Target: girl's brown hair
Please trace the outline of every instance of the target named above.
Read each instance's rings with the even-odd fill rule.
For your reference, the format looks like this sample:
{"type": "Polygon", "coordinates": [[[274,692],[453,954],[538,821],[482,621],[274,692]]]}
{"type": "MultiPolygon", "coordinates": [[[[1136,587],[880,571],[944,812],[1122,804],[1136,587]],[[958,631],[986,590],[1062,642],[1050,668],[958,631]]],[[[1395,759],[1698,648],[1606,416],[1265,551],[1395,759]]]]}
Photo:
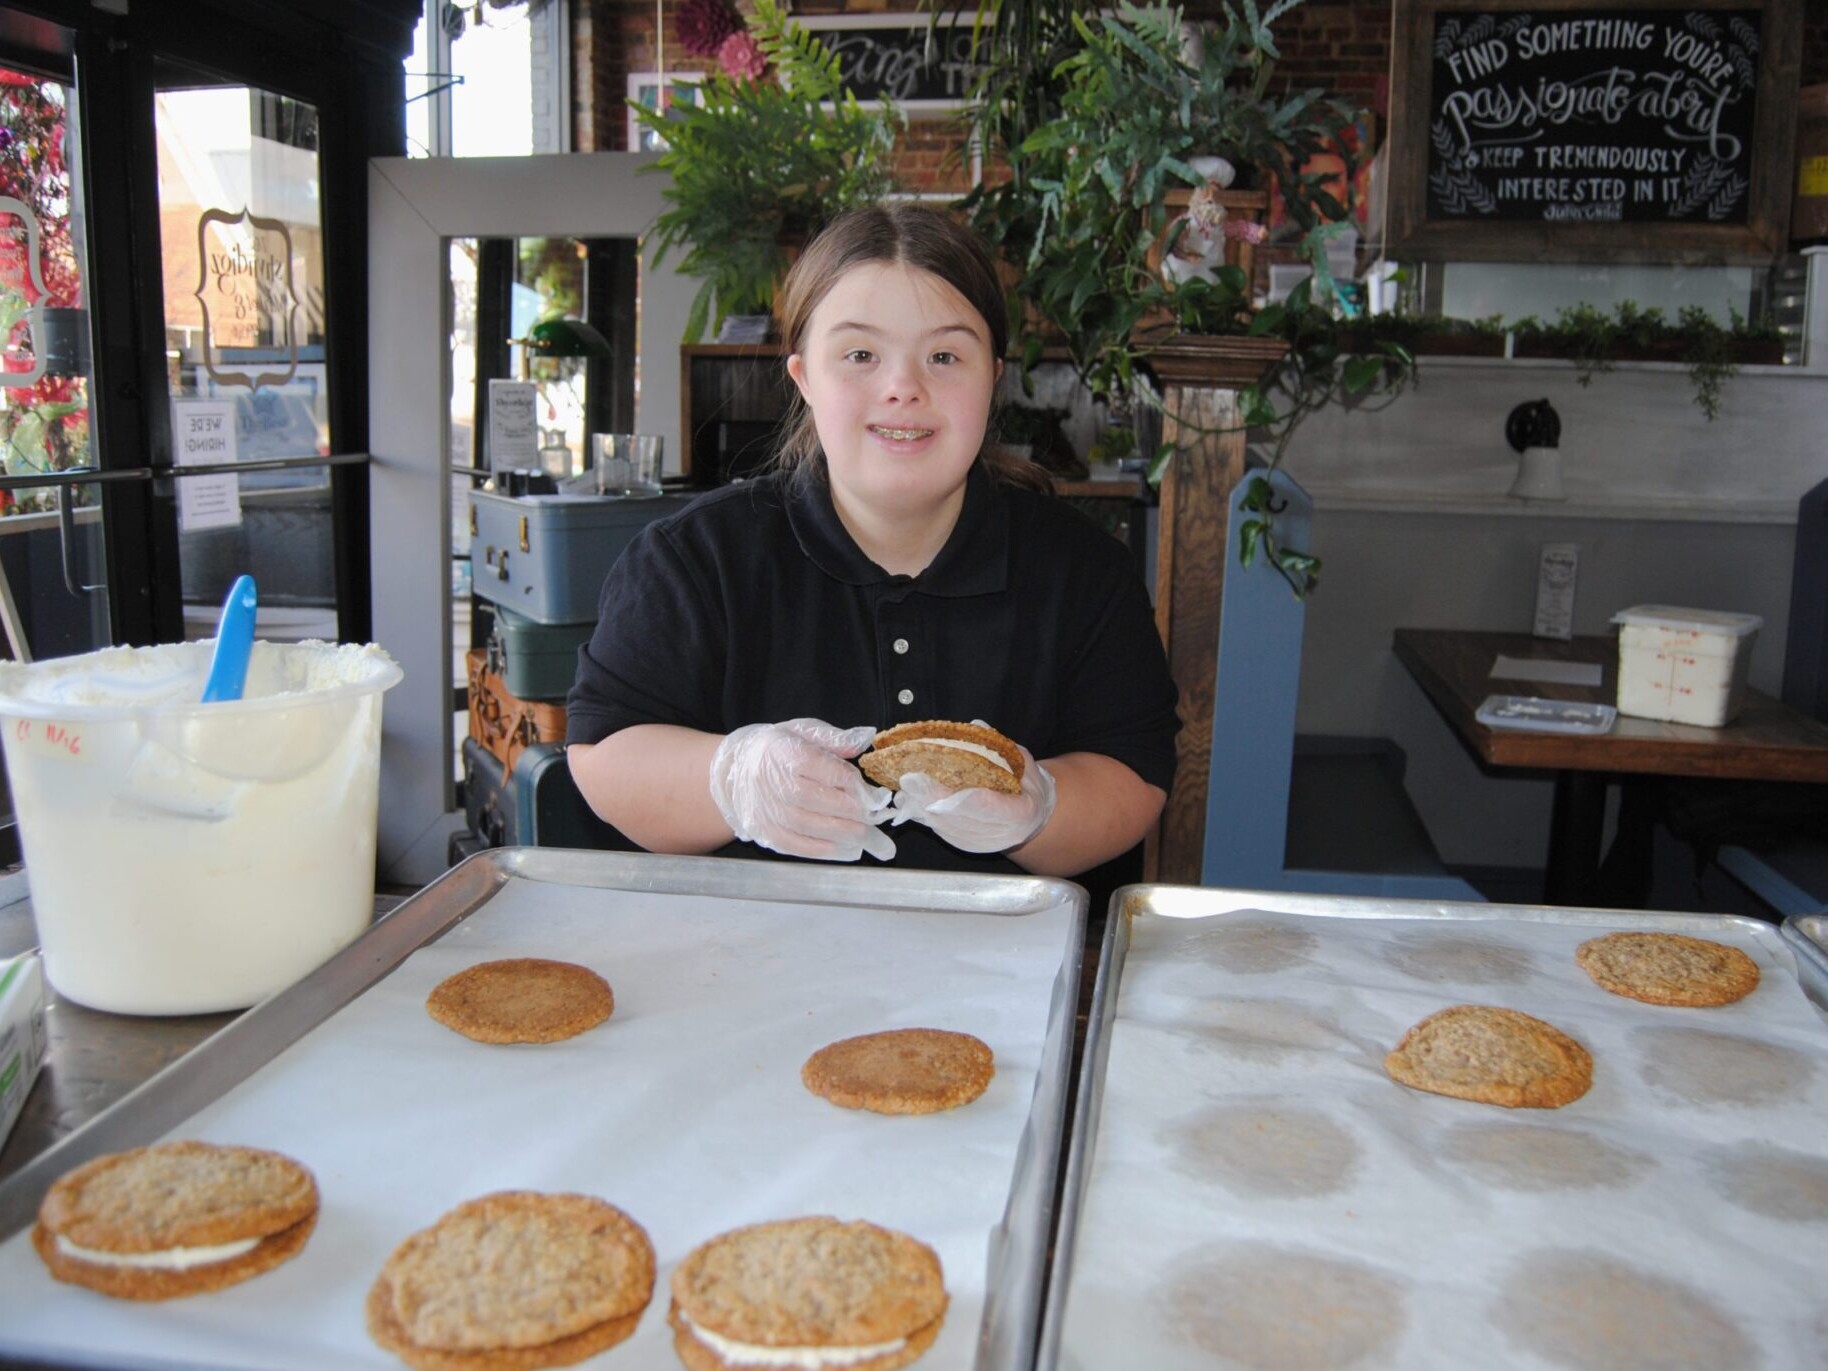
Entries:
{"type": "MultiPolygon", "coordinates": [[[[869,263],[898,264],[928,272],[956,289],[982,318],[989,332],[993,359],[1004,358],[1008,345],[1008,317],[993,258],[977,235],[952,216],[914,202],[875,205],[840,216],[808,245],[786,276],[777,301],[777,319],[789,354],[800,352],[812,313],[839,279],[854,266],[869,263]]],[[[795,388],[791,396],[785,436],[773,464],[800,479],[818,480],[825,474],[813,414],[795,388]]],[[[995,421],[986,425],[986,438],[977,459],[997,481],[1046,492],[1052,490],[1051,476],[1040,465],[1007,452],[991,441],[995,421]]]]}

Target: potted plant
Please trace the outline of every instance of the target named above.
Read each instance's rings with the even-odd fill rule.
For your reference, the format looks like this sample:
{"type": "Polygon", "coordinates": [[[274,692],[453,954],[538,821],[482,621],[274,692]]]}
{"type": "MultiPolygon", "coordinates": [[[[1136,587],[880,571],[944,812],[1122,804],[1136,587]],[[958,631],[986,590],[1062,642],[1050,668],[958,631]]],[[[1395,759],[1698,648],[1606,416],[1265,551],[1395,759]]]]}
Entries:
{"type": "Polygon", "coordinates": [[[875,202],[894,187],[888,160],[902,120],[888,100],[867,108],[843,85],[837,57],[814,35],[789,21],[777,0],[757,0],[748,28],[774,74],[711,72],[700,88],[701,103],[657,111],[633,103],[639,121],[659,134],[667,146],[653,167],[670,175],[672,183],[663,194],[669,205],[654,223],[653,260],[656,264],[675,248],[684,249],[680,270],[703,281],[688,318],[684,341],[691,344],[732,315],[766,315],[796,247],[845,210],[875,202]]]}
{"type": "MultiPolygon", "coordinates": [[[[1063,81],[1060,115],[1025,138],[1014,159],[1029,189],[1026,207],[987,192],[966,198],[965,209],[1018,265],[1017,297],[1029,308],[1021,331],[1024,366],[1037,361],[1046,337],[1036,318],[1060,332],[1084,381],[1097,393],[1159,409],[1162,397],[1147,375],[1150,350],[1178,332],[1243,335],[1287,343],[1284,359],[1241,397],[1245,424],[1268,431],[1278,461],[1296,424],[1321,403],[1399,388],[1414,366],[1408,350],[1361,324],[1350,334],[1334,313],[1324,246],[1348,211],[1307,167],[1320,151],[1345,147],[1341,134],[1357,111],[1312,89],[1278,97],[1267,94],[1276,45],[1269,25],[1301,0],[1280,0],[1264,11],[1228,5],[1195,61],[1184,47],[1181,11],[1121,6],[1115,14],[1072,20],[1081,46],[1056,68],[1063,81]],[[1170,228],[1169,192],[1204,184],[1190,158],[1217,151],[1278,186],[1316,275],[1285,303],[1256,313],[1243,271],[1227,265],[1170,288],[1149,259],[1170,228]]],[[[1299,592],[1307,589],[1317,564],[1275,544],[1267,502],[1258,534],[1246,540],[1247,553],[1263,547],[1299,592]]],[[[1166,445],[1153,454],[1152,475],[1158,478],[1174,451],[1166,445]]]]}

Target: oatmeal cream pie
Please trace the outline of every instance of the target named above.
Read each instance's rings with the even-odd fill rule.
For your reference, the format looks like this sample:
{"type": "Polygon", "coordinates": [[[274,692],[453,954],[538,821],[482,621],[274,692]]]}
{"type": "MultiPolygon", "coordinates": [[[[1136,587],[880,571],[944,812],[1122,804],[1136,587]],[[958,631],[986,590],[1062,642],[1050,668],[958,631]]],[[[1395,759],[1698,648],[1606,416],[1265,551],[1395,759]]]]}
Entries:
{"type": "Polygon", "coordinates": [[[573,1037],[604,1022],[614,1011],[614,994],[604,978],[587,968],[569,962],[526,958],[483,962],[448,977],[433,989],[425,1005],[432,1019],[475,1041],[498,1044],[550,1043],[573,1037]]]}
{"type": "Polygon", "coordinates": [[[931,1248],[907,1235],[862,1221],[845,1223],[831,1217],[810,1217],[759,1224],[726,1232],[695,1248],[673,1272],[671,1322],[676,1352],[689,1371],[717,1371],[745,1367],[891,1371],[917,1360],[937,1338],[948,1301],[939,1259],[931,1248]]]}
{"type": "Polygon", "coordinates": [[[1761,976],[1757,965],[1745,952],[1725,944],[1677,934],[1654,932],[1616,932],[1581,943],[1575,954],[1578,963],[1599,987],[1614,994],[1656,1005],[1686,1007],[1717,1007],[1740,1000],[1757,988],[1761,976]]]}
{"type": "Polygon", "coordinates": [[[926,1114],[958,1107],[981,1097],[994,1075],[994,1055],[987,1045],[972,1035],[935,1029],[915,1028],[872,1033],[835,1042],[814,1053],[802,1067],[801,1080],[808,1090],[842,1107],[886,1114],[926,1114]]]}
{"type": "Polygon", "coordinates": [[[1441,1010],[1411,1027],[1385,1059],[1385,1070],[1394,1080],[1420,1090],[1505,1107],[1558,1108],[1580,1098],[1591,1086],[1592,1060],[1586,1049],[1552,1025],[1519,1011],[1491,1006],[1461,1005],[1441,1010]]]}
{"type": "Polygon", "coordinates": [[[633,1334],[652,1295],[656,1269],[653,1249],[644,1229],[620,1209],[589,1195],[506,1191],[467,1201],[400,1244],[384,1264],[366,1299],[367,1326],[374,1341],[419,1371],[522,1371],[573,1364],[619,1343],[633,1334]]]}
{"type": "Polygon", "coordinates": [[[298,1162],[272,1151],[191,1141],[177,1141],[101,1156],[61,1176],[45,1194],[31,1239],[54,1278],[126,1300],[163,1300],[221,1289],[259,1275],[300,1253],[316,1222],[320,1197],[312,1174],[298,1162]]]}
{"type": "Polygon", "coordinates": [[[872,750],[861,755],[858,764],[870,780],[889,789],[898,791],[902,775],[919,771],[951,789],[982,787],[1010,794],[1018,794],[1024,769],[1022,754],[1014,742],[988,725],[938,721],[904,723],[877,733],[872,750]]]}

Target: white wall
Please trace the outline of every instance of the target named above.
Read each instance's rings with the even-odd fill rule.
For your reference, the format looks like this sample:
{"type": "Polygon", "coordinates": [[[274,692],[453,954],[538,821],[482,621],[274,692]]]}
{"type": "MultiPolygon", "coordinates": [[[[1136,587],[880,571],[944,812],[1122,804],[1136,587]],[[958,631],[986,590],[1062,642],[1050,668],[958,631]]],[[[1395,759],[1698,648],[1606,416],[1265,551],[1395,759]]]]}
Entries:
{"type": "Polygon", "coordinates": [[[1574,629],[1602,634],[1615,610],[1645,601],[1747,611],[1766,619],[1752,659],[1752,684],[1775,694],[1781,677],[1797,499],[1828,474],[1828,375],[1786,368],[1749,368],[1729,382],[1721,417],[1710,425],[1693,405],[1681,367],[1625,366],[1582,389],[1570,364],[1423,358],[1421,387],[1378,413],[1331,411],[1313,417],[1292,443],[1287,468],[1316,498],[1312,549],[1323,558],[1323,581],[1308,610],[1298,727],[1305,733],[1389,735],[1408,751],[1408,787],[1447,862],[1539,866],[1547,841],[1551,783],[1484,775],[1391,653],[1391,633],[1399,626],[1529,631],[1538,553],[1542,542],[1575,542],[1582,548],[1574,629]],[[1568,500],[1560,506],[1527,506],[1506,496],[1517,460],[1503,440],[1503,420],[1513,404],[1547,396],[1561,414],[1568,500]]]}

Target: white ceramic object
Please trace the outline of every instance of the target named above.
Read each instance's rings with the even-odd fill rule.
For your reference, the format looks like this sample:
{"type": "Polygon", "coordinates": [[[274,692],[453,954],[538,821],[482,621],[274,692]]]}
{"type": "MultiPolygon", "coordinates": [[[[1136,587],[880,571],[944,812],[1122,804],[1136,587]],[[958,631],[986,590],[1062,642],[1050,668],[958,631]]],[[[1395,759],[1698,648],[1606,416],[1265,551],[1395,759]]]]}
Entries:
{"type": "Polygon", "coordinates": [[[1512,497],[1527,500],[1544,502],[1565,500],[1561,454],[1559,447],[1526,447],[1520,455],[1517,475],[1509,491],[1512,497]]]}
{"type": "Polygon", "coordinates": [[[1233,183],[1236,176],[1235,166],[1223,157],[1214,155],[1191,157],[1188,162],[1195,172],[1211,182],[1215,182],[1221,189],[1228,189],[1233,183]]]}

